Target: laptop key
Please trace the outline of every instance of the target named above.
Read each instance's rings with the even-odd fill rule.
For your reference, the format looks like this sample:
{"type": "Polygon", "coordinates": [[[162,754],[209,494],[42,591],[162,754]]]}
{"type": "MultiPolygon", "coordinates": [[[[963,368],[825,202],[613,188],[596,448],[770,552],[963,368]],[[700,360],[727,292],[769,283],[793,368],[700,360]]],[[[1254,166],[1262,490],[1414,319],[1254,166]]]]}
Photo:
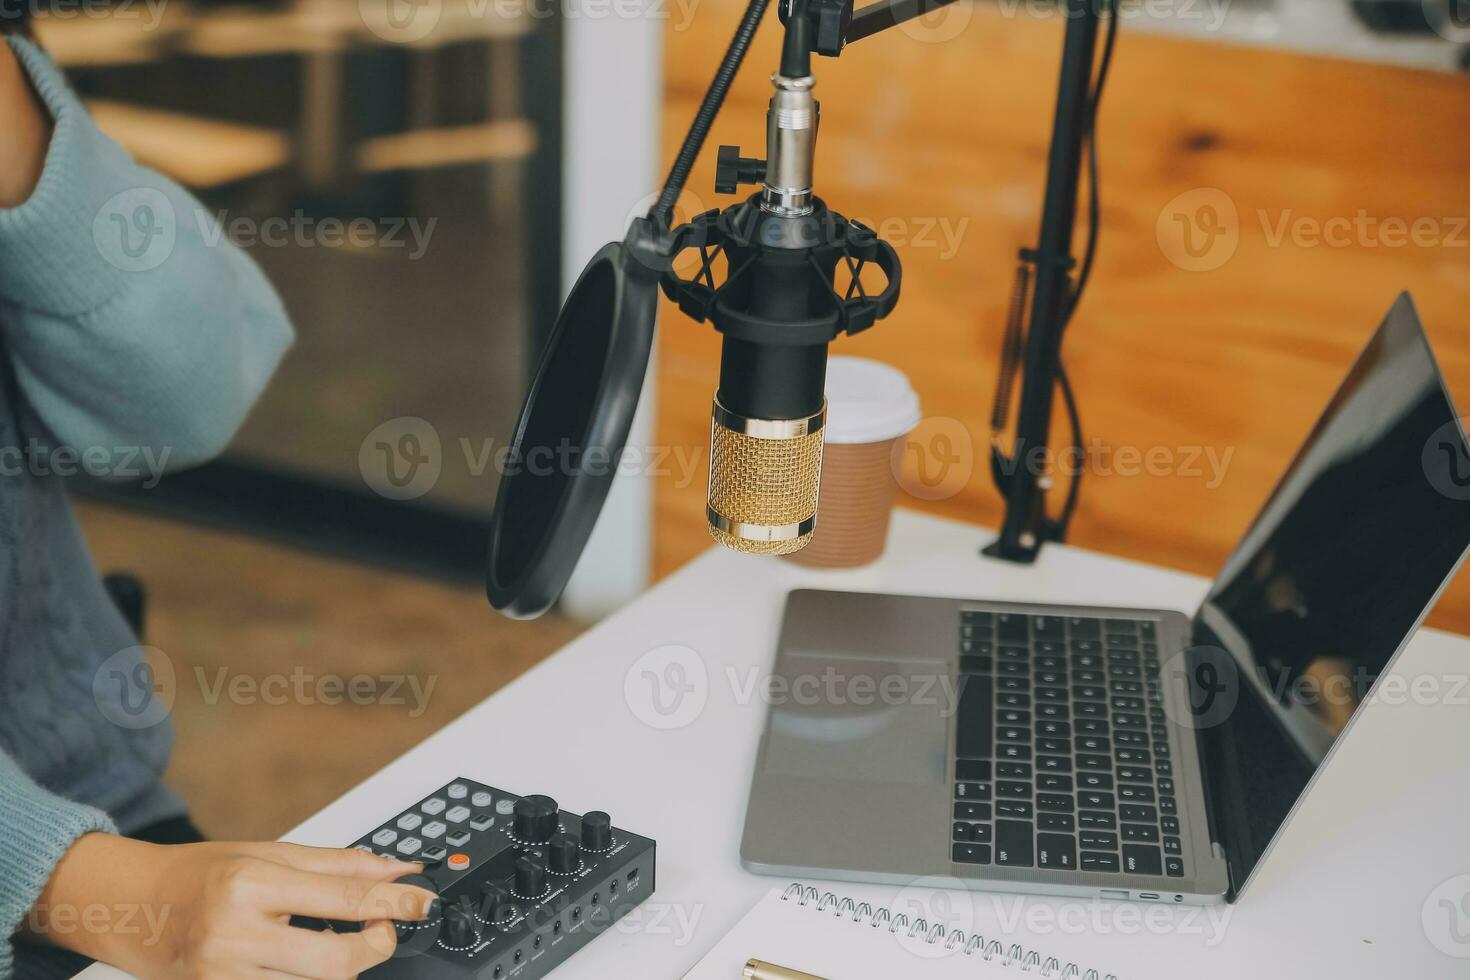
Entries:
{"type": "Polygon", "coordinates": [[[1184,877],[1184,866],[1182,858],[1170,856],[1165,858],[1165,870],[1167,875],[1171,877],[1184,877]]]}
{"type": "Polygon", "coordinates": [[[1087,637],[1095,637],[1101,634],[1101,621],[1096,619],[1084,617],[1067,617],[1067,628],[1070,636],[1074,638],[1087,637]]]}
{"type": "Polygon", "coordinates": [[[1002,708],[997,716],[1000,725],[1029,725],[1031,720],[1030,712],[1022,709],[1002,708]]]}
{"type": "Polygon", "coordinates": [[[991,800],[992,796],[991,784],[987,783],[967,782],[957,782],[955,786],[955,799],[960,800],[982,802],[991,800]]]}
{"type": "Polygon", "coordinates": [[[1032,767],[1029,763],[1009,762],[1003,762],[996,765],[996,772],[999,778],[1009,780],[1028,780],[1033,777],[1032,767]]]}
{"type": "Polygon", "coordinates": [[[997,635],[1003,642],[1027,643],[1030,639],[1028,620],[1025,615],[1016,613],[1000,613],[995,616],[995,624],[997,635]]]}
{"type": "Polygon", "coordinates": [[[1069,716],[1067,705],[1063,703],[1050,702],[1037,705],[1036,713],[1039,718],[1050,720],[1066,720],[1069,716]]]}
{"type": "Polygon", "coordinates": [[[1180,838],[1167,836],[1162,839],[1163,849],[1166,854],[1177,855],[1182,853],[1182,846],[1180,838]]]}
{"type": "Polygon", "coordinates": [[[1031,662],[1032,655],[1030,649],[1025,646],[1004,645],[999,647],[998,656],[1002,661],[1022,662],[1027,664],[1031,662]]]}
{"type": "Polygon", "coordinates": [[[993,669],[993,661],[989,656],[961,655],[959,663],[959,673],[964,674],[990,674],[993,669]]]}
{"type": "Polygon", "coordinates": [[[1159,808],[1162,813],[1171,814],[1177,814],[1177,804],[1175,798],[1170,796],[1159,796],[1159,808]]]}
{"type": "Polygon", "coordinates": [[[1106,721],[1101,718],[1081,717],[1076,720],[1075,728],[1078,733],[1093,734],[1108,734],[1110,730],[1106,721]]]}
{"type": "Polygon", "coordinates": [[[1083,850],[1080,856],[1080,870],[1087,871],[1115,873],[1119,871],[1119,857],[1113,853],[1089,851],[1083,850]]]}
{"type": "Polygon", "coordinates": [[[1070,813],[1075,811],[1075,803],[1073,795],[1063,794],[1038,793],[1036,797],[1037,810],[1070,813]]]}
{"type": "Polygon", "coordinates": [[[1005,691],[1000,693],[997,700],[1000,706],[1010,708],[1028,709],[1032,706],[1029,694],[1010,691],[1005,691]]]}
{"type": "Polygon", "coordinates": [[[998,759],[1025,761],[1031,759],[1033,753],[1029,744],[1008,744],[1001,744],[995,754],[998,759]]]}
{"type": "Polygon", "coordinates": [[[1161,826],[1165,834],[1180,835],[1180,825],[1177,816],[1164,816],[1161,821],[1161,826]]]}
{"type": "Polygon", "coordinates": [[[1066,739],[1053,737],[1041,737],[1036,740],[1037,751],[1054,754],[1063,755],[1071,753],[1071,745],[1066,739]]]}
{"type": "Polygon", "coordinates": [[[956,762],[956,779],[962,781],[989,782],[992,777],[992,769],[990,760],[972,759],[961,759],[956,762]]]}
{"type": "Polygon", "coordinates": [[[993,750],[992,683],[990,678],[982,675],[972,674],[962,676],[961,690],[957,711],[956,740],[956,753],[960,759],[989,759],[993,750]]]}
{"type": "Polygon", "coordinates": [[[995,861],[1000,866],[1030,867],[1034,865],[1034,854],[1033,825],[1029,822],[1010,820],[997,820],[995,824],[995,861]]]}
{"type": "Polygon", "coordinates": [[[968,842],[972,840],[973,828],[985,825],[980,824],[973,824],[968,822],[958,821],[953,824],[952,835],[952,841],[968,842]]]}
{"type": "Polygon", "coordinates": [[[1123,840],[1129,842],[1137,842],[1158,843],[1159,837],[1156,826],[1124,823],[1121,827],[1123,840]]]}
{"type": "Polygon", "coordinates": [[[1078,788],[1098,790],[1112,790],[1114,786],[1113,778],[1110,774],[1090,771],[1083,771],[1078,773],[1076,777],[1078,788]]]}
{"type": "Polygon", "coordinates": [[[1118,846],[1118,836],[1114,833],[1095,830],[1084,830],[1079,833],[1079,843],[1082,848],[1093,850],[1115,850],[1118,846]]]}
{"type": "Polygon", "coordinates": [[[1036,722],[1035,729],[1037,736],[1057,738],[1067,738],[1071,732],[1071,725],[1067,722],[1054,719],[1043,719],[1036,722]]]}
{"type": "Polygon", "coordinates": [[[1033,805],[1030,801],[1010,800],[1000,800],[995,805],[995,811],[997,818],[1008,818],[1022,820],[1030,820],[1034,815],[1033,805]]]}
{"type": "Polygon", "coordinates": [[[1037,762],[1038,770],[1046,772],[1067,773],[1072,772],[1072,759],[1062,756],[1040,756],[1037,762]]]}
{"type": "Polygon", "coordinates": [[[1110,812],[1082,811],[1078,815],[1078,823],[1080,827],[1090,829],[1111,830],[1116,827],[1116,816],[1110,812]]]}
{"type": "Polygon", "coordinates": [[[1043,832],[1036,835],[1037,867],[1065,870],[1076,870],[1077,851],[1075,838],[1069,834],[1043,832]]]}
{"type": "Polygon", "coordinates": [[[1023,744],[1031,742],[1031,734],[1029,728],[1017,726],[999,726],[996,731],[996,735],[1004,743],[1019,743],[1023,744]]]}
{"type": "Polygon", "coordinates": [[[1122,820],[1135,822],[1152,824],[1157,823],[1158,817],[1156,809],[1152,806],[1131,804],[1119,807],[1119,815],[1122,820]]]}
{"type": "Polygon", "coordinates": [[[970,864],[992,864],[992,849],[990,845],[969,843],[955,843],[952,847],[952,859],[955,863],[970,864]]]}
{"type": "Polygon", "coordinates": [[[1152,783],[1152,772],[1147,769],[1125,766],[1120,766],[1116,769],[1118,780],[1126,782],[1152,783]]]}
{"type": "Polygon", "coordinates": [[[1037,818],[1037,831],[1071,832],[1075,830],[1075,817],[1071,814],[1048,812],[1041,812],[1037,818]]]}
{"type": "Polygon", "coordinates": [[[956,802],[953,806],[953,816],[955,820],[974,821],[985,821],[991,819],[991,805],[987,803],[975,802],[956,802]]]}
{"type": "MultiPolygon", "coordinates": [[[[1125,784],[1119,786],[1118,793],[1120,801],[1144,803],[1150,803],[1154,801],[1154,792],[1151,786],[1147,786],[1131,784],[1125,784]]],[[[1165,808],[1161,804],[1161,809],[1165,808]]]]}
{"type": "Polygon", "coordinates": [[[1004,676],[1011,676],[1030,677],[1031,666],[1028,662],[1011,660],[1002,660],[998,666],[998,673],[1004,676]]]}
{"type": "Polygon", "coordinates": [[[1066,775],[1053,773],[1042,773],[1036,780],[1038,790],[1052,792],[1073,792],[1073,781],[1071,777],[1066,775]]]}
{"type": "Polygon", "coordinates": [[[1162,871],[1162,856],[1158,847],[1144,844],[1125,844],[1122,849],[1123,853],[1123,868],[1128,874],[1151,875],[1160,875],[1162,871]]]}
{"type": "Polygon", "coordinates": [[[1016,782],[1002,781],[995,784],[995,793],[998,798],[1017,799],[1030,799],[1032,795],[1032,788],[1029,782],[1016,782]]]}
{"type": "Polygon", "coordinates": [[[1098,702],[1090,702],[1084,701],[1078,703],[1075,707],[1075,711],[1078,716],[1082,718],[1102,719],[1107,716],[1107,709],[1104,703],[1098,702]]]}
{"type": "Polygon", "coordinates": [[[1093,771],[1109,771],[1113,768],[1111,761],[1104,755],[1079,754],[1076,758],[1077,768],[1093,771]]]}
{"type": "Polygon", "coordinates": [[[1085,790],[1077,795],[1078,805],[1086,809],[1109,810],[1114,809],[1115,803],[1114,796],[1110,793],[1091,790],[1085,790]]]}

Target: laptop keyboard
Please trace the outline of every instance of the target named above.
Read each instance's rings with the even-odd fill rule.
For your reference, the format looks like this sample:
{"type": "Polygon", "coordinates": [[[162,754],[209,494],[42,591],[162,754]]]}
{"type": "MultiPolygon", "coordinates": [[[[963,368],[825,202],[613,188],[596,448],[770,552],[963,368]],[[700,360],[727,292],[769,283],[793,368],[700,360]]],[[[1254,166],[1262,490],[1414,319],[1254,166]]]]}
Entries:
{"type": "Polygon", "coordinates": [[[1171,758],[1160,690],[1157,627],[1153,621],[964,611],[959,621],[960,698],[957,725],[951,858],[959,864],[1184,877],[1185,869],[1171,758]]]}

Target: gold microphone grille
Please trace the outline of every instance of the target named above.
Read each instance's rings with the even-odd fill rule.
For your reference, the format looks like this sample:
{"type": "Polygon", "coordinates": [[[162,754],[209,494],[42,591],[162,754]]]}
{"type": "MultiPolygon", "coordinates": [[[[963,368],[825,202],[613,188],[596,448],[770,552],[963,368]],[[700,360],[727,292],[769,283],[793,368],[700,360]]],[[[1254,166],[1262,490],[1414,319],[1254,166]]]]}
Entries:
{"type": "Polygon", "coordinates": [[[787,421],[744,420],[726,411],[716,399],[712,419],[707,518],[711,535],[724,546],[749,554],[787,555],[807,545],[815,525],[823,446],[822,425],[826,409],[807,419],[787,421]]]}

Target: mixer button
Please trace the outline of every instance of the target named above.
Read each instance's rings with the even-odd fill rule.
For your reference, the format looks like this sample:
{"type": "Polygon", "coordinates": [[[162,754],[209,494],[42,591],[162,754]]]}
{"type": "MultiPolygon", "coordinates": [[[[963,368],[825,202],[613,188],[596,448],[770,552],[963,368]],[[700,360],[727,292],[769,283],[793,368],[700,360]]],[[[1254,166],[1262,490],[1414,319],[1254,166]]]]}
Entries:
{"type": "Polygon", "coordinates": [[[474,807],[483,809],[489,807],[492,802],[492,794],[486,791],[477,791],[471,798],[471,802],[474,807]]]}
{"type": "Polygon", "coordinates": [[[447,790],[447,794],[450,799],[457,800],[464,799],[468,793],[467,787],[462,783],[452,783],[447,790]]]}
{"type": "Polygon", "coordinates": [[[446,844],[452,847],[460,847],[469,842],[471,836],[468,832],[461,830],[457,830],[448,834],[445,839],[446,844]]]}
{"type": "Polygon", "coordinates": [[[425,814],[432,815],[438,815],[444,811],[446,804],[442,798],[435,797],[427,800],[421,805],[421,809],[425,814]]]}
{"type": "Polygon", "coordinates": [[[443,835],[447,828],[443,822],[439,821],[433,821],[424,825],[420,831],[422,836],[429,839],[437,839],[443,835]]]}
{"type": "Polygon", "coordinates": [[[468,868],[470,863],[470,859],[469,855],[461,852],[457,852],[449,855],[446,862],[447,867],[451,870],[456,871],[462,871],[468,868]]]}
{"type": "Polygon", "coordinates": [[[513,812],[515,805],[515,801],[510,798],[501,798],[496,804],[495,808],[496,812],[502,815],[508,815],[513,812]]]}
{"type": "Polygon", "coordinates": [[[432,846],[423,850],[421,857],[428,862],[437,862],[443,860],[447,853],[446,849],[441,846],[432,846]]]}
{"type": "Polygon", "coordinates": [[[397,821],[398,828],[405,831],[412,831],[417,829],[422,823],[422,817],[415,813],[409,813],[401,816],[397,821]]]}
{"type": "Polygon", "coordinates": [[[396,850],[401,854],[406,855],[412,855],[418,852],[422,846],[422,842],[417,837],[408,837],[399,841],[396,846],[396,850]]]}
{"type": "Polygon", "coordinates": [[[445,819],[451,823],[462,823],[469,818],[471,812],[468,807],[461,805],[457,805],[449,809],[445,815],[445,819]]]}
{"type": "Polygon", "coordinates": [[[379,846],[387,846],[393,843],[397,839],[398,835],[396,831],[390,828],[383,828],[376,832],[372,838],[372,842],[379,846]]]}
{"type": "Polygon", "coordinates": [[[480,814],[471,819],[470,826],[474,831],[483,831],[488,829],[494,824],[495,820],[494,815],[488,814],[480,814]]]}

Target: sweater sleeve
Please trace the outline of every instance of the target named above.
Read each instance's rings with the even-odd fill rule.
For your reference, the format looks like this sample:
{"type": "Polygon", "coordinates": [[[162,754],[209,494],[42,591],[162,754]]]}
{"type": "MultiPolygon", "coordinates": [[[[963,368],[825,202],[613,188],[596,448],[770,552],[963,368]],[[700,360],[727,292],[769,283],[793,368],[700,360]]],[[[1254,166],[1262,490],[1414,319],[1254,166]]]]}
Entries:
{"type": "MultiPolygon", "coordinates": [[[[76,839],[89,832],[117,833],[109,818],[99,810],[62,799],[38,786],[9,756],[0,751],[0,941],[0,980],[6,980],[14,974],[14,934],[29,915],[58,862],[76,839]]],[[[44,915],[35,920],[44,927],[44,915]]]]}
{"type": "Polygon", "coordinates": [[[51,439],[75,451],[148,457],[172,469],[215,456],[228,443],[292,342],[292,332],[281,301],[255,264],[228,239],[204,206],[175,183],[139,165],[97,128],[50,58],[27,40],[7,39],[54,123],[42,175],[30,199],[14,209],[0,210],[0,333],[26,400],[51,439]]]}

